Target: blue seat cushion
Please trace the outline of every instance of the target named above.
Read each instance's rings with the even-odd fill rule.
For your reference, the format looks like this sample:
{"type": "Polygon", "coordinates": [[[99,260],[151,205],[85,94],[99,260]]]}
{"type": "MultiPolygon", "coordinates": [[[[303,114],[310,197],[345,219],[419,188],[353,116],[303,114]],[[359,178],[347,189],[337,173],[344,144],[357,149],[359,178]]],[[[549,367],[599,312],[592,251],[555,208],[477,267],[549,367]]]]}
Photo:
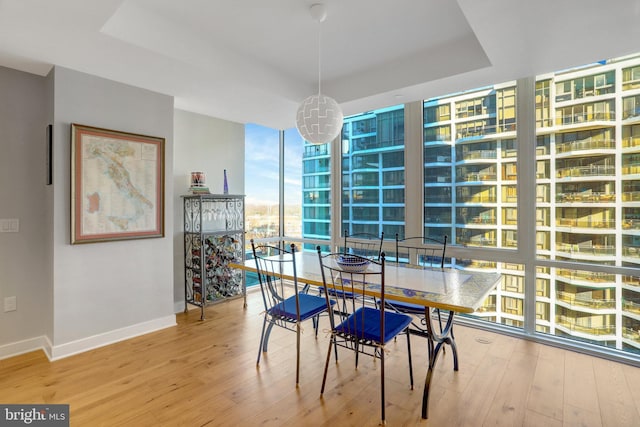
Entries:
{"type": "MultiPolygon", "coordinates": [[[[300,316],[300,320],[303,321],[316,315],[326,310],[327,308],[325,298],[302,293],[299,294],[300,316]]],[[[291,296],[285,300],[275,305],[269,310],[269,314],[275,316],[287,319],[293,321],[297,320],[296,301],[295,296],[291,296]]],[[[335,301],[329,302],[333,305],[335,301]]]]}
{"type": "Polygon", "coordinates": [[[411,323],[412,319],[409,315],[386,311],[383,311],[385,319],[384,343],[382,343],[380,325],[380,319],[381,311],[377,309],[369,307],[364,307],[357,310],[335,328],[337,333],[353,336],[362,340],[369,340],[384,344],[400,333],[411,323]]]}

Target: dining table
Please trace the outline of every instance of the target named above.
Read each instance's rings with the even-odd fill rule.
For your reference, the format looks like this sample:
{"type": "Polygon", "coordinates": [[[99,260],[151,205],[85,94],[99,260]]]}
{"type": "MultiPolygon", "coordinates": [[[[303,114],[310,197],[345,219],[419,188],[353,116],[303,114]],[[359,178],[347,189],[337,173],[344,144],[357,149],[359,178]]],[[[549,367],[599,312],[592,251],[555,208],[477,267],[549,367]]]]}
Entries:
{"type": "MultiPolygon", "coordinates": [[[[456,344],[452,331],[454,315],[459,313],[468,314],[476,311],[500,281],[502,276],[495,272],[449,269],[439,270],[415,268],[387,261],[385,265],[385,299],[391,301],[401,301],[425,307],[426,334],[410,330],[410,333],[416,333],[427,338],[429,359],[423,392],[422,407],[422,419],[428,418],[428,406],[430,386],[438,356],[444,345],[449,345],[452,351],[455,371],[459,370],[456,344]],[[433,327],[431,309],[447,310],[448,314],[445,325],[437,329],[433,327]]],[[[318,253],[309,251],[295,252],[296,264],[297,282],[312,286],[324,287],[318,253]]],[[[228,266],[251,272],[257,272],[255,259],[248,259],[242,263],[231,262],[228,266]]],[[[365,284],[363,294],[376,298],[380,297],[381,284],[372,282],[365,284]]],[[[275,275],[293,281],[292,263],[288,263],[288,268],[275,275]]]]}

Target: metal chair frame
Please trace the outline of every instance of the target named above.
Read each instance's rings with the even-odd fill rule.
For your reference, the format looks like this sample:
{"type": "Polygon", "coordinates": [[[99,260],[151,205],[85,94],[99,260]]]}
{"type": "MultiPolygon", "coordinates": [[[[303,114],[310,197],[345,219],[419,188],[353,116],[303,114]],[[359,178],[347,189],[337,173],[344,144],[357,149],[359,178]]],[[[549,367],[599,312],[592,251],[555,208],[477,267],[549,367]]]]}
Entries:
{"type": "MultiPolygon", "coordinates": [[[[445,235],[442,240],[426,237],[411,237],[400,239],[398,234],[395,235],[395,261],[399,265],[425,269],[435,269],[444,270],[446,255],[446,250],[448,237],[445,235]]],[[[424,308],[420,307],[414,307],[404,304],[396,304],[387,302],[386,307],[402,313],[415,315],[420,317],[420,326],[414,320],[412,332],[417,335],[425,336],[428,334],[427,321],[424,308]]],[[[441,334],[444,329],[442,315],[440,309],[432,309],[438,318],[439,327],[441,334]]],[[[451,335],[453,338],[453,329],[451,329],[451,335]]]]}
{"type": "Polygon", "coordinates": [[[384,235],[383,231],[379,236],[369,233],[360,233],[348,234],[348,230],[344,230],[344,244],[342,249],[343,253],[350,253],[379,261],[382,250],[384,235]]]}
{"type": "MultiPolygon", "coordinates": [[[[325,365],[321,391],[322,396],[326,385],[327,373],[333,346],[337,364],[338,358],[337,347],[345,348],[355,352],[356,369],[358,365],[359,354],[365,354],[380,360],[381,420],[385,423],[385,344],[400,333],[407,331],[412,319],[409,315],[383,310],[385,297],[385,254],[381,253],[379,261],[372,260],[366,270],[361,273],[346,272],[334,261],[343,253],[322,254],[320,246],[317,248],[323,283],[328,292],[324,292],[331,324],[331,335],[325,365]],[[369,305],[370,298],[364,295],[364,286],[367,282],[379,284],[382,304],[378,307],[369,305]],[[341,300],[336,306],[343,308],[339,311],[334,309],[330,298],[341,300]]],[[[413,390],[413,375],[410,336],[407,332],[407,343],[410,383],[413,390]]],[[[353,255],[362,259],[366,258],[353,255]]]]}
{"type": "Polygon", "coordinates": [[[262,352],[267,352],[269,339],[272,328],[276,326],[296,332],[296,387],[299,383],[300,371],[300,359],[301,323],[311,317],[314,328],[317,335],[320,314],[327,312],[327,304],[324,298],[306,293],[308,286],[302,288],[298,285],[295,257],[295,244],[290,244],[290,251],[275,246],[265,245],[256,246],[253,240],[251,240],[252,249],[256,265],[263,301],[265,308],[258,355],[256,364],[259,365],[262,352]],[[285,268],[285,264],[290,264],[293,272],[293,280],[286,280],[280,277],[285,268]]]}

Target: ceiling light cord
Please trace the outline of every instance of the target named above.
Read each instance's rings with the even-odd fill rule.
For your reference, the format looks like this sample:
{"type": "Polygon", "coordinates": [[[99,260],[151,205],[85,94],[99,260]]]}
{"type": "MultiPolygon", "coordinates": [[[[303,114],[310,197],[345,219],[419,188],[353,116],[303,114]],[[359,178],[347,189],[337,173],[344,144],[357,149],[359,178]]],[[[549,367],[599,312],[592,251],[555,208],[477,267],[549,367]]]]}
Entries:
{"type": "Polygon", "coordinates": [[[339,104],[332,98],[322,94],[322,33],[321,24],[326,17],[326,5],[319,3],[311,5],[310,10],[311,15],[318,23],[318,94],[310,96],[304,99],[298,108],[296,115],[296,126],[300,134],[304,140],[312,144],[324,144],[333,140],[339,135],[343,125],[343,114],[339,104]]]}
{"type": "Polygon", "coordinates": [[[322,45],[321,40],[322,42],[322,21],[319,20],[318,23],[318,95],[322,94],[321,93],[321,74],[322,64],[321,59],[322,45]]]}

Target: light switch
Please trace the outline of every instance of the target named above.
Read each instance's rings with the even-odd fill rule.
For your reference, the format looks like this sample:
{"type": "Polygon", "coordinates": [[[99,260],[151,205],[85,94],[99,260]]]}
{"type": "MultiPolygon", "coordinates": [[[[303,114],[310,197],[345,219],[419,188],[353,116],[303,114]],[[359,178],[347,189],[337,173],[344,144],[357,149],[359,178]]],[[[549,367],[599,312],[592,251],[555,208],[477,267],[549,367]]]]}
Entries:
{"type": "Polygon", "coordinates": [[[16,296],[13,296],[9,297],[5,297],[4,300],[4,312],[16,311],[17,309],[17,300],[16,296]]]}
{"type": "Polygon", "coordinates": [[[10,218],[12,219],[0,219],[0,232],[19,232],[19,219],[15,218],[10,218]]]}

